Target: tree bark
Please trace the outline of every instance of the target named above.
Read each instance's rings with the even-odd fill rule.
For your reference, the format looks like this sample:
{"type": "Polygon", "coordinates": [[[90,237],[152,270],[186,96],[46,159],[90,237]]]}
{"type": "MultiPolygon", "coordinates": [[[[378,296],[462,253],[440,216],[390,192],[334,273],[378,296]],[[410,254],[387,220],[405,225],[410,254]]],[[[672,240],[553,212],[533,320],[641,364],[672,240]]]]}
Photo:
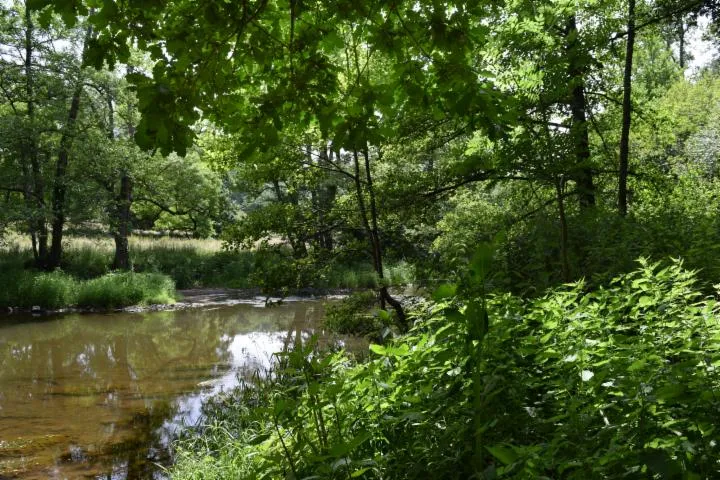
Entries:
{"type": "Polygon", "coordinates": [[[26,0],[25,5],[25,52],[24,65],[26,86],[27,115],[29,128],[26,154],[26,161],[23,166],[25,178],[24,192],[29,209],[30,216],[28,223],[36,266],[43,269],[46,265],[48,253],[48,232],[45,220],[45,202],[44,181],[38,155],[38,149],[35,131],[35,100],[34,77],[32,65],[34,26],[31,11],[26,0]]]}
{"type": "MultiPolygon", "coordinates": [[[[113,226],[112,234],[114,239],[115,247],[114,258],[112,266],[113,270],[121,270],[126,271],[130,270],[129,239],[131,224],[132,191],[133,187],[132,179],[129,174],[127,168],[122,168],[120,175],[120,185],[118,194],[114,198],[114,204],[112,208],[112,215],[115,217],[112,222],[113,226]]],[[[108,119],[108,137],[110,141],[115,141],[115,130],[113,97],[109,89],[107,95],[108,119]]],[[[111,188],[110,194],[114,194],[114,181],[109,184],[111,188]]],[[[128,124],[128,136],[132,136],[132,126],[128,124]]]]}
{"type": "Polygon", "coordinates": [[[129,242],[128,240],[130,231],[131,217],[132,193],[132,180],[125,170],[120,178],[120,190],[116,200],[116,205],[117,225],[114,232],[115,250],[113,265],[113,269],[126,271],[130,269],[129,242]]]}
{"type": "MultiPolygon", "coordinates": [[[[685,38],[686,32],[684,19],[681,14],[679,21],[678,29],[679,39],[679,49],[678,54],[679,66],[684,70],[686,66],[686,55],[685,38]]],[[[633,25],[633,37],[635,34],[635,29],[633,25]]],[[[628,35],[630,35],[630,30],[628,27],[628,35]]]]}
{"type": "MultiPolygon", "coordinates": [[[[45,269],[52,270],[60,266],[62,255],[62,242],[66,217],[65,211],[67,192],[66,177],[69,160],[69,156],[75,133],[75,126],[79,115],[81,98],[83,88],[82,71],[74,89],[65,127],[60,141],[52,193],[52,220],[51,225],[52,239],[45,269]]],[[[85,35],[82,52],[84,57],[92,32],[92,27],[87,27],[85,35]]]]}
{"type": "Polygon", "coordinates": [[[623,216],[627,215],[628,208],[627,193],[627,183],[629,160],[629,139],[630,133],[632,108],[631,101],[632,79],[633,60],[635,36],[635,0],[629,0],[628,9],[628,33],[626,45],[626,53],[623,83],[623,100],[622,127],[620,143],[619,172],[618,199],[618,208],[619,214],[623,216]]]}
{"type": "Polygon", "coordinates": [[[357,150],[353,150],[353,156],[355,172],[354,178],[356,190],[357,200],[362,222],[370,243],[372,257],[374,268],[381,282],[379,293],[381,308],[385,310],[385,304],[388,303],[393,307],[397,315],[399,327],[404,330],[408,329],[407,321],[405,313],[400,302],[391,296],[387,288],[384,284],[384,276],[382,256],[382,251],[378,227],[376,201],[370,165],[369,153],[367,147],[363,150],[366,182],[370,204],[370,217],[368,217],[368,210],[366,206],[362,186],[359,157],[357,150]]]}
{"type": "Polygon", "coordinates": [[[65,208],[67,192],[66,177],[69,160],[69,151],[72,146],[75,124],[79,114],[82,89],[82,83],[78,82],[72,97],[70,109],[68,113],[66,128],[61,138],[55,172],[52,201],[52,242],[46,268],[50,270],[59,267],[62,255],[62,244],[65,221],[65,208]]]}
{"type": "Polygon", "coordinates": [[[564,202],[564,190],[565,180],[561,178],[556,181],[556,189],[560,227],[560,248],[561,256],[562,274],[563,282],[570,282],[570,267],[568,257],[568,228],[564,202]]]}
{"type": "Polygon", "coordinates": [[[590,162],[589,132],[587,118],[587,104],[585,92],[585,73],[586,67],[579,51],[579,34],[575,16],[573,15],[567,20],[566,33],[568,62],[570,85],[571,85],[570,106],[572,118],[572,126],[570,131],[573,141],[575,153],[575,164],[573,177],[578,187],[580,208],[586,208],[595,206],[596,202],[592,168],[590,162]]]}

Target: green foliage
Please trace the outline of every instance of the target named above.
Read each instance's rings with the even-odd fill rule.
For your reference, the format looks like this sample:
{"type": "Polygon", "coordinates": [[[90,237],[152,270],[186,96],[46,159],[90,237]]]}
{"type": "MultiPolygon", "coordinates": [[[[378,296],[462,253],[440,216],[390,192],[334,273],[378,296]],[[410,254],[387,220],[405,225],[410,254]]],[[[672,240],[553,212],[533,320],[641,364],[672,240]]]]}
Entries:
{"type": "Polygon", "coordinates": [[[201,251],[192,247],[167,247],[162,244],[134,251],[131,256],[136,271],[161,273],[171,276],[179,289],[211,287],[249,288],[248,274],[252,271],[253,253],[248,251],[228,252],[213,252],[201,251]]]}
{"type": "Polygon", "coordinates": [[[324,325],[333,332],[370,337],[374,339],[382,339],[383,331],[390,326],[381,319],[377,311],[372,310],[378,303],[377,294],[373,290],[354,293],[339,302],[328,304],[326,308],[326,315],[324,321],[324,325]]]}
{"type": "Polygon", "coordinates": [[[0,307],[29,309],[39,307],[44,310],[52,310],[73,307],[109,309],[138,305],[161,304],[175,303],[175,288],[172,279],[164,275],[156,274],[124,273],[112,273],[89,280],[81,280],[62,271],[56,271],[47,273],[18,270],[4,271],[0,281],[0,307]]]}
{"type": "Polygon", "coordinates": [[[10,297],[6,301],[15,303],[7,303],[6,306],[29,308],[36,306],[46,309],[56,309],[74,305],[76,302],[80,286],[77,280],[61,272],[52,272],[48,273],[24,273],[17,280],[17,291],[10,293],[14,298],[10,297]]]}
{"type": "Polygon", "coordinates": [[[77,278],[86,279],[95,278],[106,274],[110,272],[111,259],[107,252],[92,246],[86,245],[79,248],[66,249],[62,264],[63,271],[77,278]]]}
{"type": "Polygon", "coordinates": [[[488,377],[488,396],[497,396],[490,408],[494,416],[506,415],[523,423],[498,424],[491,442],[501,444],[512,456],[499,473],[508,478],[526,478],[554,471],[566,478],[600,477],[621,478],[645,475],[663,478],[711,478],[718,474],[713,427],[720,415],[720,404],[713,393],[720,381],[715,364],[720,360],[717,341],[720,325],[716,301],[700,299],[693,272],[684,271],[678,263],[663,267],[642,261],[640,270],[614,279],[609,286],[590,294],[583,293],[583,284],[568,286],[521,306],[507,298],[497,299],[507,305],[492,330],[486,368],[493,368],[493,377],[488,377]],[[492,383],[492,379],[513,379],[511,389],[492,383]]]}
{"type": "Polygon", "coordinates": [[[582,283],[562,287],[534,300],[522,300],[506,294],[487,298],[490,326],[479,358],[468,350],[467,308],[450,299],[424,306],[410,333],[383,346],[371,345],[374,356],[367,363],[353,364],[344,353],[321,354],[297,337],[294,349],[280,354],[277,369],[238,390],[211,400],[205,407],[205,422],[178,444],[178,462],[171,472],[174,479],[225,478],[279,478],[291,474],[296,478],[468,478],[475,475],[484,478],[713,478],[720,473],[717,463],[716,426],[720,418],[720,402],[714,392],[720,385],[720,315],[716,301],[702,298],[695,288],[695,276],[676,263],[663,266],[642,261],[639,270],[616,278],[605,288],[586,294],[582,283]]]}
{"type": "Polygon", "coordinates": [[[94,307],[110,309],[135,305],[166,304],[175,303],[175,284],[167,275],[127,272],[125,273],[111,273],[104,276],[83,282],[80,287],[77,299],[77,304],[82,307],[94,307]]]}

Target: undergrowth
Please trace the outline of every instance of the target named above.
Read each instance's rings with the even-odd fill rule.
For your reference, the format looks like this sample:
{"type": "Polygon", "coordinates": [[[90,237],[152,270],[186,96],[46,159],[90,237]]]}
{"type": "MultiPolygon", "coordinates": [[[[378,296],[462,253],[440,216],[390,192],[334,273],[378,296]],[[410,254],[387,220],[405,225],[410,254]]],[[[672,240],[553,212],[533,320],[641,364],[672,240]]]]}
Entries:
{"type": "Polygon", "coordinates": [[[34,307],[50,310],[76,306],[83,307],[108,309],[137,305],[160,304],[174,303],[176,294],[172,279],[162,274],[124,273],[112,273],[90,280],[80,280],[69,274],[59,271],[49,273],[17,270],[9,272],[5,271],[0,278],[0,308],[15,308],[30,309],[34,307]]]}
{"type": "Polygon", "coordinates": [[[327,306],[323,323],[329,330],[337,333],[364,336],[376,339],[382,339],[384,331],[389,327],[389,322],[385,322],[376,308],[378,301],[378,297],[375,291],[361,291],[352,294],[339,302],[332,303],[327,306]]]}
{"type": "MultiPolygon", "coordinates": [[[[273,294],[288,290],[307,288],[376,288],[382,283],[369,263],[316,262],[313,258],[295,259],[286,247],[260,248],[253,250],[222,250],[218,240],[198,240],[167,238],[154,239],[130,237],[131,264],[134,271],[142,273],[159,273],[171,277],[178,289],[203,288],[258,288],[273,294]]],[[[69,237],[60,269],[78,279],[93,279],[110,273],[113,260],[113,246],[104,238],[69,237]]],[[[8,276],[7,272],[32,264],[32,254],[29,245],[21,238],[13,237],[13,241],[0,248],[0,276],[8,276]]],[[[412,266],[402,260],[386,264],[386,283],[390,285],[404,285],[414,282],[414,272],[412,266]]]]}
{"type": "Polygon", "coordinates": [[[720,325],[716,301],[699,295],[693,274],[677,264],[662,266],[644,263],[635,272],[615,278],[605,287],[588,294],[581,282],[556,289],[536,299],[525,300],[509,295],[459,300],[448,290],[413,314],[413,330],[385,345],[372,345],[373,359],[357,365],[344,353],[320,353],[311,340],[279,355],[276,370],[204,405],[205,421],[177,445],[177,463],[170,473],[178,480],[234,478],[503,479],[670,478],[705,479],[720,477],[717,427],[720,423],[720,325]],[[484,316],[477,308],[483,304],[490,316],[486,335],[478,335],[484,316]]]}

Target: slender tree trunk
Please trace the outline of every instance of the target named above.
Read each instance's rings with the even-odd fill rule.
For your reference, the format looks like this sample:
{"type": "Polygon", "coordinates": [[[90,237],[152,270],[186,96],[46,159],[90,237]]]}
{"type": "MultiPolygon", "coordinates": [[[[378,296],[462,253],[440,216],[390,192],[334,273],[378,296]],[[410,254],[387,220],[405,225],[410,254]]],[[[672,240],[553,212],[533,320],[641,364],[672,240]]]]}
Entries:
{"type": "MultiPolygon", "coordinates": [[[[337,196],[337,186],[332,184],[331,185],[327,185],[320,191],[322,192],[321,207],[324,217],[327,212],[331,212],[337,196]]],[[[333,236],[333,232],[329,228],[325,228],[322,237],[322,247],[328,251],[332,251],[334,247],[333,236]]],[[[332,148],[327,147],[327,142],[324,142],[324,154],[332,163],[333,159],[333,152],[332,148]]]]}
{"type": "Polygon", "coordinates": [[[568,257],[568,228],[564,202],[564,192],[565,180],[561,178],[556,181],[556,189],[560,226],[560,246],[563,282],[570,282],[570,267],[568,257]]]}
{"type": "Polygon", "coordinates": [[[622,126],[620,145],[619,170],[618,205],[618,210],[620,215],[625,216],[628,210],[627,191],[627,183],[629,159],[629,138],[630,134],[632,109],[631,100],[632,76],[635,35],[635,0],[629,0],[628,9],[628,16],[626,54],[623,83],[624,94],[623,99],[622,126]]]}
{"type": "MultiPolygon", "coordinates": [[[[83,90],[82,71],[79,76],[73,93],[65,127],[60,141],[53,185],[52,198],[52,216],[51,229],[52,237],[46,269],[52,270],[60,266],[62,255],[62,245],[65,222],[66,218],[65,211],[67,191],[67,172],[70,150],[75,136],[75,127],[80,111],[81,96],[83,90]]],[[[82,56],[84,58],[92,32],[92,28],[87,26],[83,43],[82,56]]]]}
{"type": "Polygon", "coordinates": [[[60,264],[62,253],[62,243],[66,216],[65,211],[67,192],[67,172],[70,150],[72,146],[76,123],[79,115],[82,90],[82,83],[79,79],[71,100],[71,104],[67,119],[67,123],[60,141],[52,194],[52,239],[46,268],[50,270],[57,268],[60,264]]]}
{"type": "MultiPolygon", "coordinates": [[[[317,219],[317,241],[320,249],[326,251],[331,251],[333,247],[332,236],[332,232],[327,224],[327,215],[330,211],[334,202],[336,193],[335,187],[331,185],[327,185],[327,180],[319,185],[312,191],[313,197],[313,205],[316,211],[317,219]]],[[[332,161],[333,151],[327,147],[327,141],[323,142],[319,155],[321,163],[325,164],[332,161]]]]}
{"type": "Polygon", "coordinates": [[[579,203],[582,208],[593,207],[596,203],[592,169],[590,163],[590,153],[589,134],[587,118],[587,104],[585,92],[585,68],[579,48],[579,35],[575,15],[568,19],[566,31],[567,45],[567,53],[569,61],[569,73],[571,89],[570,106],[572,117],[572,125],[571,132],[575,149],[576,163],[573,176],[579,192],[579,203]]]}
{"type": "Polygon", "coordinates": [[[66,218],[65,213],[65,208],[67,192],[66,177],[69,160],[69,152],[72,145],[72,138],[80,107],[80,99],[82,91],[82,84],[78,83],[72,97],[66,128],[61,138],[55,172],[52,202],[52,237],[50,253],[46,267],[51,270],[59,266],[62,255],[62,244],[64,227],[66,218]]]}
{"type": "Polygon", "coordinates": [[[367,147],[363,150],[366,182],[370,204],[370,217],[368,217],[368,213],[363,193],[360,168],[360,164],[357,151],[353,151],[353,156],[355,171],[354,177],[358,204],[364,228],[369,239],[372,253],[374,268],[380,280],[381,284],[379,291],[381,306],[384,310],[386,302],[390,304],[397,314],[399,326],[404,330],[408,328],[406,316],[401,304],[389,294],[387,287],[383,284],[384,278],[381,243],[379,237],[379,233],[377,219],[377,212],[375,194],[370,166],[369,153],[367,147]]]}
{"type": "MultiPolygon", "coordinates": [[[[315,229],[315,233],[313,237],[314,241],[314,248],[316,252],[323,249],[324,212],[322,206],[322,184],[313,184],[310,189],[312,210],[314,214],[315,229]]],[[[312,154],[312,145],[308,144],[306,147],[307,164],[316,164],[312,154]]],[[[324,154],[324,150],[321,150],[319,155],[322,158],[324,154]]]]}
{"type": "Polygon", "coordinates": [[[679,66],[684,70],[686,66],[686,52],[685,39],[686,31],[685,27],[684,18],[681,16],[679,20],[679,26],[678,30],[679,38],[679,50],[678,54],[679,66]]]}

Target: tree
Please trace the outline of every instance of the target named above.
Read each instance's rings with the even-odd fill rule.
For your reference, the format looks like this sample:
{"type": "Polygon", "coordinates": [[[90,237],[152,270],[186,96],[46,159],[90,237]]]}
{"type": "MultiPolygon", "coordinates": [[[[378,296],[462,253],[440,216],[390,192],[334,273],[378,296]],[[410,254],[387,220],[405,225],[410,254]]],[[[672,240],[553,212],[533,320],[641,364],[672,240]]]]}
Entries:
{"type": "Polygon", "coordinates": [[[620,144],[619,177],[618,196],[618,210],[621,215],[626,215],[628,207],[627,202],[627,183],[629,156],[629,139],[631,124],[631,97],[633,62],[633,58],[635,43],[635,10],[636,4],[635,0],[628,0],[628,16],[626,45],[626,54],[623,81],[623,109],[622,130],[620,144]]]}

